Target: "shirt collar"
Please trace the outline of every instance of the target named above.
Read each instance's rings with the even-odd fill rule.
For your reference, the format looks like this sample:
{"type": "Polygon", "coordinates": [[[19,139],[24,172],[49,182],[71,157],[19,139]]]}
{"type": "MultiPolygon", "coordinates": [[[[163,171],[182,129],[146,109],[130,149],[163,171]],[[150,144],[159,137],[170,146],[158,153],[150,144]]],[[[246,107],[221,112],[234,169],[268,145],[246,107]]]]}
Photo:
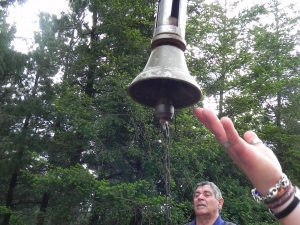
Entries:
{"type": "Polygon", "coordinates": [[[225,221],[224,223],[224,220],[221,219],[220,214],[217,219],[214,223],[213,225],[224,225],[225,221]]]}
{"type": "MultiPolygon", "coordinates": [[[[221,219],[220,214],[216,220],[213,225],[224,225],[225,223],[225,221],[221,219]]],[[[196,225],[196,219],[195,219],[191,225],[196,225]]]]}

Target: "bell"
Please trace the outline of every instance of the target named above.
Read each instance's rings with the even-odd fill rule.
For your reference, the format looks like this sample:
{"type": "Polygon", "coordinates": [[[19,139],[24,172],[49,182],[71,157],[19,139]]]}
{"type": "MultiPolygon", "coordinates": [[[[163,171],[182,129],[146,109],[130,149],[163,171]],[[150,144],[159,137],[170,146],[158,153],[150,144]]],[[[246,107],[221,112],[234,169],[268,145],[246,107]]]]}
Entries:
{"type": "Polygon", "coordinates": [[[174,108],[179,109],[194,105],[200,101],[202,95],[199,87],[194,77],[190,76],[184,54],[186,44],[184,39],[185,35],[187,0],[160,0],[159,5],[153,38],[151,45],[152,51],[144,70],[133,80],[128,89],[129,94],[133,100],[145,106],[155,108],[155,116],[162,124],[166,121],[170,121],[174,113],[174,108]]]}
{"type": "Polygon", "coordinates": [[[158,103],[161,98],[168,96],[169,101],[175,108],[179,109],[194,105],[200,100],[201,94],[200,90],[194,78],[189,73],[183,51],[177,47],[169,45],[162,45],[153,49],[145,69],[134,79],[129,88],[129,94],[134,100],[143,105],[154,108],[158,103]]]}

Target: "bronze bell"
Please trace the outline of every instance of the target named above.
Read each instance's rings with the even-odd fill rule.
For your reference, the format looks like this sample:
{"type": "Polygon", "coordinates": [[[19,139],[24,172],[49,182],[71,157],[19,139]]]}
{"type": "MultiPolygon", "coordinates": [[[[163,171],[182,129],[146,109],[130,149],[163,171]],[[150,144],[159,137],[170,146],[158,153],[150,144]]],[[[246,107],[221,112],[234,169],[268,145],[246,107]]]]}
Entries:
{"type": "Polygon", "coordinates": [[[141,104],[150,107],[155,108],[155,115],[162,125],[166,121],[170,121],[174,113],[174,107],[179,109],[194,105],[200,101],[202,95],[199,87],[194,77],[191,76],[188,70],[184,54],[186,46],[185,39],[186,14],[187,6],[187,0],[160,0],[156,20],[154,34],[151,45],[152,51],[148,61],[144,69],[132,82],[129,87],[128,92],[132,99],[141,104]]]}

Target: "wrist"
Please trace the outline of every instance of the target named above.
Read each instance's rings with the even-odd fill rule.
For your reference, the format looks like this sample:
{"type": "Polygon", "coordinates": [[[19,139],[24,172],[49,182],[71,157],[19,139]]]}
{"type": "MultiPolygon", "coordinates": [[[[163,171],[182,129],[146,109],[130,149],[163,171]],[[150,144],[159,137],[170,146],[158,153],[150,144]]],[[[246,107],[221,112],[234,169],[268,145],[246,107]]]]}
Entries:
{"type": "Polygon", "coordinates": [[[279,220],[284,218],[292,214],[299,205],[300,199],[300,190],[296,187],[295,186],[296,191],[292,198],[285,204],[273,210],[279,211],[277,213],[270,209],[269,210],[269,211],[275,218],[279,220]]]}
{"type": "Polygon", "coordinates": [[[270,214],[274,217],[279,220],[284,218],[292,214],[298,206],[299,209],[300,195],[300,191],[296,186],[295,188],[284,173],[274,187],[270,188],[266,195],[261,195],[256,189],[256,188],[252,190],[252,194],[254,199],[258,202],[264,202],[269,209],[270,214]]]}
{"type": "Polygon", "coordinates": [[[273,214],[277,214],[281,212],[285,209],[286,209],[289,204],[290,206],[290,204],[293,200],[293,198],[290,198],[287,202],[280,206],[276,208],[273,208],[272,210],[273,214]]]}
{"type": "Polygon", "coordinates": [[[291,199],[294,195],[296,190],[294,186],[293,187],[291,181],[288,186],[285,189],[281,188],[280,191],[278,191],[277,195],[272,199],[264,201],[266,205],[269,209],[273,210],[277,208],[282,208],[281,206],[283,205],[291,199]]]}
{"type": "Polygon", "coordinates": [[[287,188],[290,184],[290,182],[286,175],[283,172],[282,175],[280,179],[278,179],[277,183],[272,187],[269,190],[265,195],[260,194],[260,192],[258,192],[256,188],[252,189],[252,195],[256,202],[262,202],[271,201],[276,198],[280,196],[287,188]]]}

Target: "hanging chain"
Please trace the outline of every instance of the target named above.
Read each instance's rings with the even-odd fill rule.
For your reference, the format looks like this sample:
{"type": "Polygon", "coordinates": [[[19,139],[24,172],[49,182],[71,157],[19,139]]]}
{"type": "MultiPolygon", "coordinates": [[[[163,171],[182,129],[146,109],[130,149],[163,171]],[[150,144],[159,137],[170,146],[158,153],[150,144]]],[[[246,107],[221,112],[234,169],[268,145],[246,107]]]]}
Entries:
{"type": "Polygon", "coordinates": [[[167,145],[164,145],[165,150],[164,151],[164,163],[165,179],[166,205],[166,225],[172,225],[171,214],[171,204],[170,185],[170,166],[169,149],[170,141],[169,134],[169,130],[168,123],[166,120],[162,125],[163,132],[164,138],[168,140],[168,141],[167,145]]]}

